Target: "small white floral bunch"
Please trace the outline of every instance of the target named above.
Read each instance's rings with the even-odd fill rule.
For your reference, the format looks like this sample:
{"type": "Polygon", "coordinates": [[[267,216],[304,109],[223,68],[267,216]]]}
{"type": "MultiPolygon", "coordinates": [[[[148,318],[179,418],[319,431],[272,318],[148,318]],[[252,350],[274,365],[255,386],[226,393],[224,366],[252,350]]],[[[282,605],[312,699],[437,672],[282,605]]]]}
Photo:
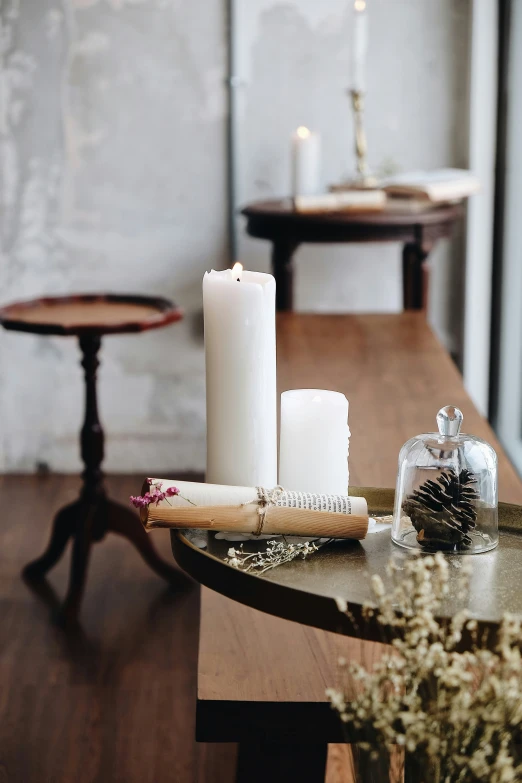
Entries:
{"type": "Polygon", "coordinates": [[[284,538],[278,540],[270,540],[267,544],[265,549],[259,552],[245,552],[242,545],[237,548],[231,547],[228,551],[228,555],[225,559],[226,563],[240,570],[262,576],[266,571],[298,558],[304,559],[317,551],[328,541],[324,540],[317,543],[311,541],[299,542],[290,541],[284,538]]]}
{"type": "MultiPolygon", "coordinates": [[[[375,606],[364,607],[366,614],[393,631],[392,646],[369,671],[358,663],[341,661],[344,682],[342,689],[328,689],[327,694],[343,722],[351,727],[362,740],[362,749],[371,752],[374,747],[404,748],[407,768],[416,783],[500,783],[522,780],[522,664],[520,650],[522,640],[520,620],[510,616],[504,616],[491,651],[486,648],[487,640],[467,611],[461,611],[448,621],[436,619],[442,600],[448,592],[448,564],[441,552],[433,556],[412,558],[399,568],[390,562],[387,571],[393,585],[388,590],[379,576],[371,577],[375,606]],[[458,651],[464,633],[467,637],[466,651],[458,651]]],[[[461,598],[467,594],[470,570],[464,569],[461,598]]]]}

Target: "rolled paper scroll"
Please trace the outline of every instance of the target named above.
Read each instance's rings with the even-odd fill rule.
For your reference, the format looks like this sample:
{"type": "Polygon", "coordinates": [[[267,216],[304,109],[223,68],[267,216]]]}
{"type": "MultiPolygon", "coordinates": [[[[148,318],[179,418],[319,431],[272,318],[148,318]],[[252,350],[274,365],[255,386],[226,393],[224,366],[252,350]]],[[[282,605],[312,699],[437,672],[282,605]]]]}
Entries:
{"type": "Polygon", "coordinates": [[[158,479],[151,479],[152,485],[156,482],[161,483],[163,492],[169,487],[176,487],[180,494],[140,509],[141,520],[146,530],[157,528],[183,529],[188,528],[260,535],[292,535],[334,538],[363,539],[366,535],[368,527],[368,517],[367,504],[364,498],[285,491],[281,488],[266,490],[261,488],[218,485],[158,479]]]}

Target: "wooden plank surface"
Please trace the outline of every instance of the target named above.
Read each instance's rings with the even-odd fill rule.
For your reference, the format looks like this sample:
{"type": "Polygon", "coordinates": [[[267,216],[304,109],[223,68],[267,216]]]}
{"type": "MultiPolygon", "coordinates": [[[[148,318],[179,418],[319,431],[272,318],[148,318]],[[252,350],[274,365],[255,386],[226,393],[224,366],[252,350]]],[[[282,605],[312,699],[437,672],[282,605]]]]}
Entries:
{"type": "MultiPolygon", "coordinates": [[[[460,374],[427,325],[422,314],[343,316],[304,315],[285,313],[278,316],[278,377],[280,389],[316,387],[344,391],[350,402],[350,480],[354,485],[394,486],[399,449],[409,437],[435,429],[435,415],[443,405],[455,404],[464,412],[464,429],[489,441],[498,450],[501,500],[522,503],[522,484],[486,421],[479,415],[465,391],[460,374]]],[[[241,716],[247,720],[242,729],[246,733],[256,705],[275,703],[299,703],[303,706],[301,727],[307,726],[307,712],[325,701],[324,688],[337,682],[337,657],[357,658],[370,665],[382,649],[378,644],[364,643],[291,623],[250,609],[203,588],[198,677],[198,721],[202,738],[210,741],[214,722],[214,740],[225,739],[226,732],[240,731],[241,716]],[[230,722],[224,712],[218,729],[215,722],[222,702],[231,702],[235,709],[235,720],[230,722]]],[[[316,733],[334,731],[323,711],[324,722],[315,724],[316,733]]]]}

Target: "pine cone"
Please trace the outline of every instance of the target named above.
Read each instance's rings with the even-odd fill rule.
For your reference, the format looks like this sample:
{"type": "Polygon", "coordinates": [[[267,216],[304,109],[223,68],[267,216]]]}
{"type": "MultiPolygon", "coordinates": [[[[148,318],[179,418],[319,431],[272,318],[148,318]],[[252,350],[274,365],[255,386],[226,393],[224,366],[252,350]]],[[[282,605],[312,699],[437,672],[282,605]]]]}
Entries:
{"type": "Polygon", "coordinates": [[[474,503],[480,496],[472,484],[476,484],[476,479],[470,471],[463,469],[458,476],[453,470],[442,472],[436,481],[428,480],[404,500],[402,508],[409,517],[417,533],[417,541],[424,548],[432,550],[443,549],[467,548],[473,543],[468,533],[476,527],[477,512],[474,503]]]}

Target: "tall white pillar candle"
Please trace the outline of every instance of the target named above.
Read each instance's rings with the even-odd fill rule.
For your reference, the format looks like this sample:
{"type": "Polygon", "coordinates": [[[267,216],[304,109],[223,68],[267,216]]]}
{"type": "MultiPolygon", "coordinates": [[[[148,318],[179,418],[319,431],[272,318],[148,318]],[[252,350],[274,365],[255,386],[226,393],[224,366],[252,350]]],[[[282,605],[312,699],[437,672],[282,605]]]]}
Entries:
{"type": "Polygon", "coordinates": [[[368,18],[366,10],[366,0],[355,0],[354,5],[354,26],[353,31],[352,54],[353,71],[352,76],[352,89],[359,92],[365,92],[366,88],[366,62],[368,42],[368,18]]]}
{"type": "Polygon", "coordinates": [[[321,139],[319,133],[312,133],[307,127],[299,127],[292,137],[292,196],[307,195],[315,195],[321,190],[321,139]]]}
{"type": "Polygon", "coordinates": [[[285,391],[281,396],[281,423],[279,483],[287,490],[327,494],[347,494],[349,478],[348,465],[349,432],[348,423],[348,401],[344,395],[337,392],[313,389],[285,391]]]}
{"type": "Polygon", "coordinates": [[[203,282],[206,370],[207,424],[207,481],[216,484],[273,487],[277,484],[276,343],[275,338],[275,280],[271,275],[244,271],[238,263],[233,270],[213,271],[205,274],[203,282]]]}

